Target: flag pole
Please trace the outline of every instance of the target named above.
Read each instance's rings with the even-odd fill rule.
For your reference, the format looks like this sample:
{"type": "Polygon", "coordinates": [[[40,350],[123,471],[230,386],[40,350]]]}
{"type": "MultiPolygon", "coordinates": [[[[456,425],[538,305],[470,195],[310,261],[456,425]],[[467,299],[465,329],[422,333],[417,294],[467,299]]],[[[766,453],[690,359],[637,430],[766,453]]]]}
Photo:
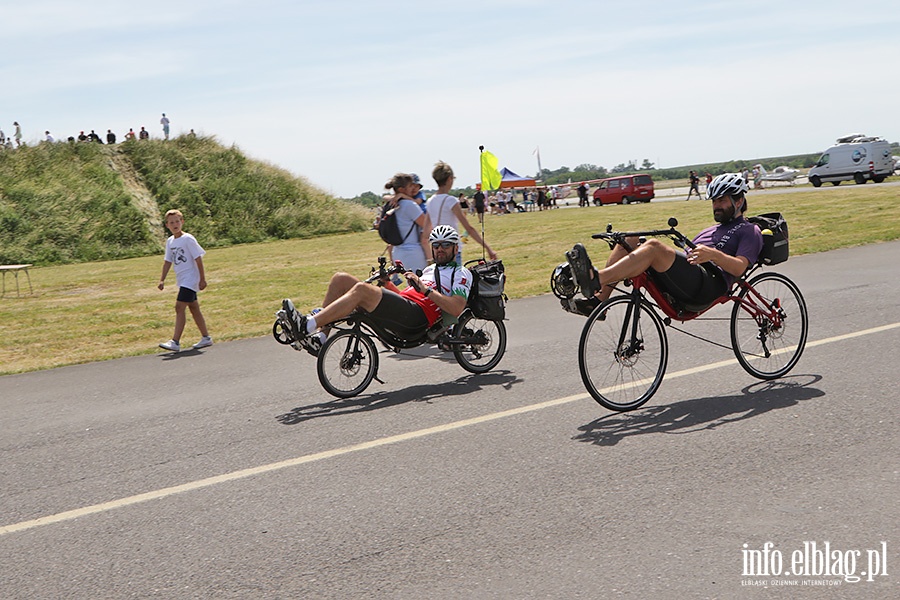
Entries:
{"type": "MultiPolygon", "coordinates": [[[[486,242],[484,224],[484,214],[482,214],[480,219],[481,223],[482,250],[482,261],[486,262],[486,252],[485,248],[486,242]]],[[[484,146],[480,144],[479,149],[480,155],[479,160],[482,185],[482,194],[484,194],[484,167],[484,163],[480,156],[484,151],[484,146]]],[[[485,202],[488,200],[485,197],[485,202]]]]}

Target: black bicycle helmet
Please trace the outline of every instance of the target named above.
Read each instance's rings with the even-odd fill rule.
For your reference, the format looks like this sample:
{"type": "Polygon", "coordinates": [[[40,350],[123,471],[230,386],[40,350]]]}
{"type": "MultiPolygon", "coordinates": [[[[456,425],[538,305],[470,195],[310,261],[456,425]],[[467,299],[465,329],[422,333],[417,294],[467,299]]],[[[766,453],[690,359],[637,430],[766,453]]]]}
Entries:
{"type": "Polygon", "coordinates": [[[725,173],[714,178],[707,188],[707,195],[708,199],[713,200],[729,194],[733,199],[739,197],[744,193],[750,190],[740,173],[725,173]]]}

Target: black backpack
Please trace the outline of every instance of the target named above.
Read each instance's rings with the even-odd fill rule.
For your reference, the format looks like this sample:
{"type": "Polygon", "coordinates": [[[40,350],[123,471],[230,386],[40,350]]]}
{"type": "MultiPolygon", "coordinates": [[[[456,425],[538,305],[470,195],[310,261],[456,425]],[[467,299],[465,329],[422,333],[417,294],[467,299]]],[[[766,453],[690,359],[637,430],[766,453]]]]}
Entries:
{"type": "Polygon", "coordinates": [[[382,208],[381,215],[377,228],[379,235],[383,241],[393,246],[398,246],[404,243],[416,226],[414,221],[412,226],[405,236],[402,235],[399,229],[396,213],[399,206],[391,206],[391,202],[386,202],[382,208]]]}

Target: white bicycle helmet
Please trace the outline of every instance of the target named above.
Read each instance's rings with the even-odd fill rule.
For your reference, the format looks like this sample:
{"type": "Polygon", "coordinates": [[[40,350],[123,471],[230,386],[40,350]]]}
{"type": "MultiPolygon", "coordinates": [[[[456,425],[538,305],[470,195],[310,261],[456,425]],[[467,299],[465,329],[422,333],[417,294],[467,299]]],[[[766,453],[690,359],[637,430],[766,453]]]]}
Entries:
{"type": "Polygon", "coordinates": [[[719,198],[725,195],[730,195],[733,199],[750,190],[740,173],[725,173],[714,178],[707,188],[707,197],[711,200],[719,198]]]}
{"type": "Polygon", "coordinates": [[[438,225],[432,229],[429,237],[430,243],[449,242],[455,244],[459,244],[460,237],[456,229],[448,225],[438,225]]]}

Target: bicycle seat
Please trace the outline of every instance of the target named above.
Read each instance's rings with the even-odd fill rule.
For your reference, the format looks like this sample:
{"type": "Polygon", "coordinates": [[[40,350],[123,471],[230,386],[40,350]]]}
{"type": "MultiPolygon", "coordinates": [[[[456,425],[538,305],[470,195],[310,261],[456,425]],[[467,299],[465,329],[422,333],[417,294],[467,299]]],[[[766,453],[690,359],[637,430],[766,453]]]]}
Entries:
{"type": "Polygon", "coordinates": [[[384,343],[389,346],[397,348],[413,348],[426,343],[428,331],[414,330],[405,327],[399,323],[386,326],[381,323],[377,322],[368,315],[363,314],[359,314],[358,318],[364,324],[384,343]]]}

